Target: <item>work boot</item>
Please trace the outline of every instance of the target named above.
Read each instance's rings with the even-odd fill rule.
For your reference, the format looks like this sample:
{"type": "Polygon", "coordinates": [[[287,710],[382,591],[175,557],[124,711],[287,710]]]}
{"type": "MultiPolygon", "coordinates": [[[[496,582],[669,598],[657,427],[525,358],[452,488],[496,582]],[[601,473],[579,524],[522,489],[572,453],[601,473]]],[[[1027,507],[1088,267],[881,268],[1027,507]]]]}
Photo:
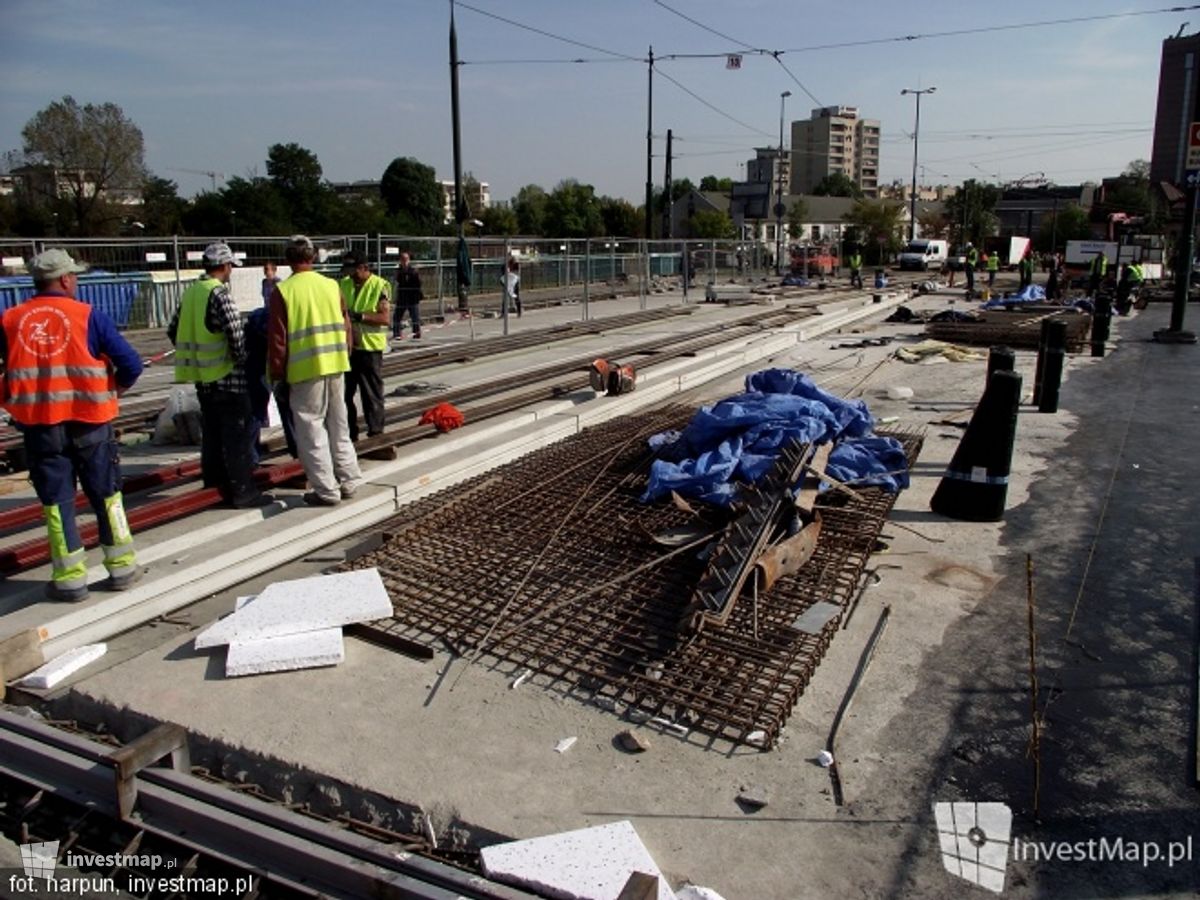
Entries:
{"type": "Polygon", "coordinates": [[[129,589],[143,578],[145,571],[143,567],[136,564],[132,566],[126,566],[115,572],[110,572],[109,578],[101,585],[104,589],[112,591],[124,591],[129,589]]]}
{"type": "Polygon", "coordinates": [[[46,599],[57,602],[77,602],[86,599],[90,594],[87,586],[72,588],[62,588],[55,581],[51,581],[46,584],[44,592],[46,599]]]}
{"type": "Polygon", "coordinates": [[[269,493],[259,492],[245,499],[230,501],[230,506],[235,509],[243,509],[260,508],[272,505],[275,501],[275,497],[269,493]]]}
{"type": "Polygon", "coordinates": [[[331,507],[339,505],[340,501],[340,497],[328,498],[322,496],[314,491],[309,491],[303,495],[303,501],[307,506],[322,507],[331,507]]]}

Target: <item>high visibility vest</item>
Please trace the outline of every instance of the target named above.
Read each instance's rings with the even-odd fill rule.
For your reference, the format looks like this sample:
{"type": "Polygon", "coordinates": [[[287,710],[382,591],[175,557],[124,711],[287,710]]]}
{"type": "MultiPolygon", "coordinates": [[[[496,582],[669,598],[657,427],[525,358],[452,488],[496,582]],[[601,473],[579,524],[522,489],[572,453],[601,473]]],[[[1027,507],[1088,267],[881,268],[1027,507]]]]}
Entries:
{"type": "Polygon", "coordinates": [[[850,256],[849,260],[849,264],[852,269],[860,269],[862,266],[862,258],[860,254],[856,253],[850,256]]]}
{"type": "Polygon", "coordinates": [[[1128,267],[1129,279],[1134,282],[1140,282],[1144,280],[1144,274],[1140,264],[1130,264],[1128,267]]]}
{"type": "Polygon", "coordinates": [[[1026,275],[1031,277],[1033,272],[1033,262],[1032,257],[1026,256],[1021,259],[1020,264],[1021,274],[1026,275]]]}
{"type": "Polygon", "coordinates": [[[216,278],[204,277],[188,287],[182,296],[175,345],[175,382],[213,383],[229,373],[235,367],[225,333],[209,331],[205,323],[207,308],[211,292],[222,284],[216,278]]]}
{"type": "Polygon", "coordinates": [[[88,348],[88,325],[91,308],[88,304],[66,297],[39,295],[4,312],[1,321],[7,344],[6,369],[0,382],[0,396],[4,407],[16,422],[25,425],[51,425],[72,421],[100,424],[110,421],[119,413],[115,375],[107,361],[92,355],[88,348]]]}
{"type": "Polygon", "coordinates": [[[986,267],[989,272],[997,272],[999,269],[999,253],[991,253],[988,257],[986,267]]]}
{"type": "MultiPolygon", "coordinates": [[[[388,281],[373,273],[359,289],[350,276],[340,280],[340,288],[343,299],[349,311],[371,314],[377,311],[380,297],[388,292],[388,281]]],[[[355,349],[381,352],[387,349],[389,326],[352,321],[352,330],[355,349]]]]}
{"type": "Polygon", "coordinates": [[[966,261],[969,266],[974,267],[978,261],[978,252],[974,247],[968,249],[966,255],[966,261]]]}
{"type": "Polygon", "coordinates": [[[1091,264],[1091,274],[1100,276],[1101,277],[1105,276],[1107,272],[1108,262],[1106,255],[1102,253],[1096,255],[1091,264]]]}
{"type": "Polygon", "coordinates": [[[286,377],[287,383],[296,383],[349,371],[349,359],[339,289],[336,282],[317,272],[309,270],[295,273],[278,285],[287,313],[287,327],[288,355],[286,377]]]}

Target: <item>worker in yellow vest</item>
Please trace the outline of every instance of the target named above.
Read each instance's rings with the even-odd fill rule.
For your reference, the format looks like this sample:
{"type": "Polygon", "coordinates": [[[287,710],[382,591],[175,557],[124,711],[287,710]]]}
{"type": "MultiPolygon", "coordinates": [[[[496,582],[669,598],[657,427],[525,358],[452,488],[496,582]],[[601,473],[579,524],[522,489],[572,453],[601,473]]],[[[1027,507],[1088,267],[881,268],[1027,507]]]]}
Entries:
{"type": "Polygon", "coordinates": [[[246,369],[246,349],[243,326],[228,286],[233,267],[242,265],[225,242],[211,243],[203,253],[204,275],[186,289],[166,333],[175,346],[175,382],[195,384],[202,417],[201,469],[204,486],[217,488],[226,503],[236,508],[261,507],[274,502],[274,498],[259,491],[253,480],[252,446],[255,435],[246,369]]]}
{"type": "Polygon", "coordinates": [[[272,381],[287,381],[297,448],[311,490],[304,495],[304,503],[314,506],[333,506],[353,496],[363,479],[348,428],[343,376],[349,369],[350,322],[336,281],[314,270],[317,252],[311,239],[303,235],[290,237],[284,253],[293,275],[278,284],[271,296],[268,314],[268,372],[272,381]]]}
{"type": "Polygon", "coordinates": [[[860,251],[856,248],[851,254],[849,258],[849,264],[851,272],[850,281],[852,287],[863,288],[863,284],[861,274],[863,259],[860,251]]]}
{"type": "Polygon", "coordinates": [[[1102,250],[1096,253],[1090,265],[1089,271],[1090,275],[1089,284],[1089,296],[1094,298],[1098,295],[1099,287],[1107,274],[1108,266],[1108,262],[1105,252],[1102,250]]]}
{"type": "Polygon", "coordinates": [[[383,375],[382,370],[383,355],[388,347],[388,333],[391,320],[390,287],[386,280],[371,272],[366,256],[351,250],[343,256],[343,277],[339,282],[343,302],[351,318],[352,338],[348,371],[345,378],[345,399],[351,440],[357,440],[359,432],[357,411],[354,398],[356,393],[360,393],[368,437],[380,434],[384,429],[383,375]]]}
{"type": "Polygon", "coordinates": [[[992,251],[986,255],[986,269],[988,276],[988,280],[987,285],[990,292],[993,288],[996,277],[999,270],[1000,256],[998,251],[992,251]]]}

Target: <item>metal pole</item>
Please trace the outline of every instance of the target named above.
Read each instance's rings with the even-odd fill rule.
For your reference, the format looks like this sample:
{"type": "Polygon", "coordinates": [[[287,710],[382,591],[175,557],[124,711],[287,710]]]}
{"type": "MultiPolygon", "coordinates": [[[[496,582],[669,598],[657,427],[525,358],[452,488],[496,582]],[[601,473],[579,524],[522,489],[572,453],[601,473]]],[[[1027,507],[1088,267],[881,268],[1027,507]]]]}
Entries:
{"type": "Polygon", "coordinates": [[[649,49],[648,60],[648,84],[646,150],[645,216],[645,239],[650,239],[652,235],[652,225],[653,213],[652,208],[653,198],[652,175],[652,109],[654,58],[652,44],[649,49]]]}
{"type": "Polygon", "coordinates": [[[512,301],[508,270],[509,261],[511,257],[510,240],[506,237],[505,244],[505,249],[501,271],[502,293],[502,332],[505,337],[509,332],[509,307],[512,301]]]}
{"type": "Polygon", "coordinates": [[[641,242],[641,263],[639,277],[640,288],[639,293],[640,298],[639,309],[644,311],[647,307],[647,301],[649,270],[649,242],[644,239],[641,242]]]}
{"type": "MultiPolygon", "coordinates": [[[[458,252],[462,252],[465,240],[464,225],[466,210],[462,188],[461,141],[458,74],[459,66],[453,0],[451,0],[451,10],[449,44],[450,54],[453,157],[455,188],[455,217],[458,242],[458,252]]],[[[468,288],[456,256],[456,286],[458,310],[465,313],[468,309],[468,288]]]]}
{"type": "Polygon", "coordinates": [[[592,265],[590,253],[590,238],[585,239],[585,260],[586,272],[584,280],[583,293],[583,319],[585,322],[588,318],[590,284],[592,273],[592,265]]]}
{"type": "Polygon", "coordinates": [[[672,207],[673,207],[672,151],[673,135],[673,129],[667,129],[664,180],[664,207],[662,236],[665,240],[673,237],[672,207]]]}
{"type": "Polygon", "coordinates": [[[435,238],[436,252],[437,299],[439,317],[444,318],[444,289],[443,276],[442,253],[442,238],[435,238]]]}
{"type": "Polygon", "coordinates": [[[916,112],[914,134],[914,147],[912,177],[912,192],[910,198],[910,221],[909,238],[910,242],[915,240],[916,216],[917,182],[918,152],[921,92],[917,91],[916,96],[916,112]]]}
{"type": "Polygon", "coordinates": [[[784,156],[784,127],[786,98],[791,95],[791,91],[783,91],[781,95],[781,103],[779,137],[780,145],[778,163],[778,198],[775,206],[776,220],[776,237],[775,270],[776,275],[781,275],[782,237],[782,225],[784,209],[784,156]]]}
{"type": "Polygon", "coordinates": [[[689,301],[688,292],[689,294],[689,280],[687,276],[688,255],[687,245],[686,241],[681,241],[681,268],[683,288],[683,302],[685,306],[689,301]]]}

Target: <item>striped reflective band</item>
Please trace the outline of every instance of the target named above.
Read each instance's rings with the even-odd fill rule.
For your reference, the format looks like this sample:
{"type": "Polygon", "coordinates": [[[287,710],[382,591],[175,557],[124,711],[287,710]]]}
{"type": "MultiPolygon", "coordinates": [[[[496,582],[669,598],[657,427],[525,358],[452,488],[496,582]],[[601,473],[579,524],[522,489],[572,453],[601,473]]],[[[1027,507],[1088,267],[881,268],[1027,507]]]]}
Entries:
{"type": "Polygon", "coordinates": [[[100,366],[95,367],[87,366],[54,366],[43,368],[37,368],[31,367],[10,369],[7,374],[10,380],[69,377],[83,377],[106,378],[108,374],[107,368],[100,366]]]}
{"type": "Polygon", "coordinates": [[[11,406],[24,405],[30,406],[40,404],[63,402],[69,402],[75,400],[81,400],[93,403],[105,403],[117,396],[115,392],[66,391],[62,392],[38,392],[7,398],[6,403],[11,406]]]}
{"type": "Polygon", "coordinates": [[[202,343],[194,342],[180,342],[176,347],[177,352],[183,350],[203,352],[214,352],[223,350],[226,343],[222,340],[220,341],[202,343]]]}
{"type": "Polygon", "coordinates": [[[1009,479],[1007,475],[999,476],[989,476],[986,469],[982,467],[975,467],[969,472],[962,472],[951,470],[946,470],[943,477],[947,478],[979,484],[996,485],[1006,485],[1009,479]]]}
{"type": "Polygon", "coordinates": [[[325,354],[330,354],[345,353],[345,348],[344,344],[335,344],[331,345],[322,345],[294,352],[289,352],[289,364],[294,364],[313,357],[325,354]]]}
{"type": "Polygon", "coordinates": [[[294,343],[307,337],[313,336],[317,334],[341,331],[344,332],[345,328],[344,322],[338,322],[324,325],[317,325],[290,333],[288,335],[289,343],[294,343]]]}
{"type": "Polygon", "coordinates": [[[207,358],[203,359],[187,354],[177,354],[176,359],[177,364],[183,364],[200,368],[209,368],[222,366],[228,363],[227,358],[207,358]]]}

